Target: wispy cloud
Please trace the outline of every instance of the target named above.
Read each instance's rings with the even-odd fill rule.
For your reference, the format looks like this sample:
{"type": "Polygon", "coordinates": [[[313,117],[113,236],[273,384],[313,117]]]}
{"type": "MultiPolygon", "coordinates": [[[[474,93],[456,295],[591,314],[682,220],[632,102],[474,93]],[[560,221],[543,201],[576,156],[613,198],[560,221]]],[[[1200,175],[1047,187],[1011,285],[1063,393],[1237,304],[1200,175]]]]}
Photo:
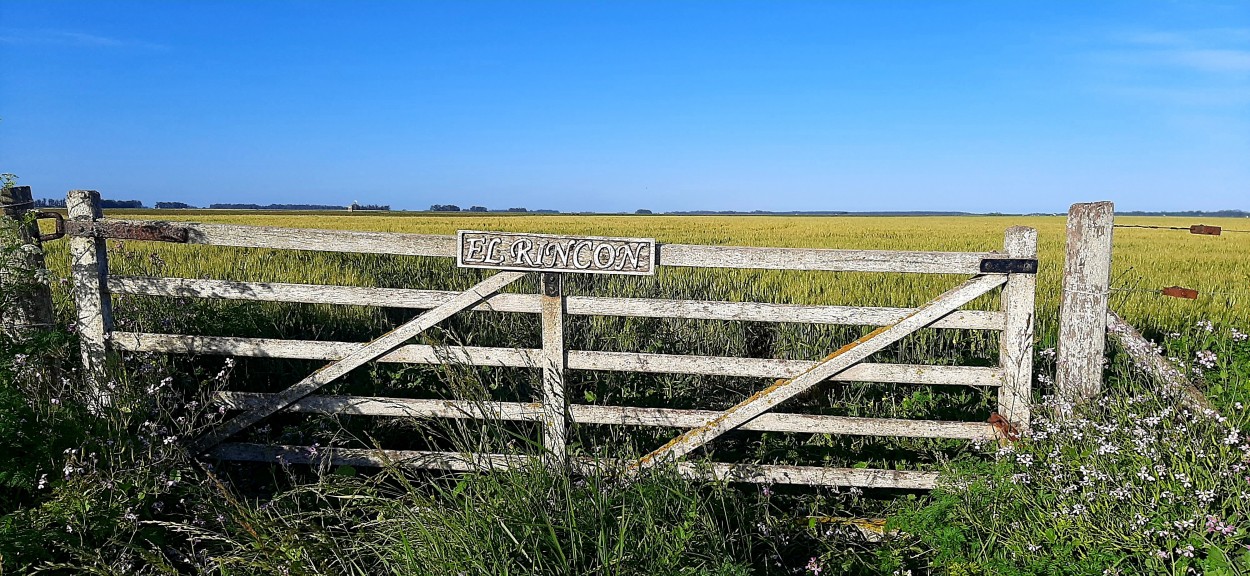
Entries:
{"type": "Polygon", "coordinates": [[[1223,28],[1185,31],[1136,31],[1113,35],[1107,54],[1116,60],[1145,68],[1171,67],[1216,74],[1250,72],[1250,28],[1223,28]]]}
{"type": "Polygon", "coordinates": [[[1202,71],[1219,73],[1226,72],[1250,72],[1250,50],[1220,49],[1187,49],[1174,51],[1169,55],[1174,63],[1202,71]]]}
{"type": "Polygon", "coordinates": [[[1140,83],[1131,84],[1106,84],[1100,87],[1100,92],[1120,98],[1150,102],[1188,109],[1232,109],[1250,106],[1250,86],[1163,86],[1140,83]]]}
{"type": "Polygon", "coordinates": [[[1190,47],[1198,45],[1227,44],[1245,43],[1250,42],[1250,28],[1205,28],[1181,31],[1143,30],[1142,29],[1122,31],[1112,34],[1112,41],[1127,44],[1190,47]]]}
{"type": "Polygon", "coordinates": [[[68,30],[36,30],[0,29],[0,44],[4,44],[24,46],[59,46],[93,48],[133,48],[157,50],[168,49],[168,46],[136,39],[119,38],[68,30]]]}
{"type": "Polygon", "coordinates": [[[1101,91],[1118,96],[1189,108],[1238,108],[1250,105],[1250,28],[1214,28],[1193,30],[1142,30],[1122,31],[1106,36],[1096,49],[1088,54],[1101,91]]]}

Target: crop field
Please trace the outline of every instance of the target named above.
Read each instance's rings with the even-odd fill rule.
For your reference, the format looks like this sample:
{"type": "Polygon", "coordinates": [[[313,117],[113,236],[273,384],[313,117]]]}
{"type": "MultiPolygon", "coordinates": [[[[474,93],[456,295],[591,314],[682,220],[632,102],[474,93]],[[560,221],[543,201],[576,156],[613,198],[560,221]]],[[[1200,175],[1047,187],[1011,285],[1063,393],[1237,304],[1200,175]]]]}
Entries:
{"type": "MultiPolygon", "coordinates": [[[[178,220],[251,225],[453,235],[457,229],[468,229],[655,238],[661,242],[724,245],[899,250],[973,251],[1001,249],[1004,229],[1018,224],[1039,230],[1039,333],[1048,335],[1057,315],[1066,218],[1003,216],[921,217],[668,216],[493,215],[406,213],[391,215],[328,213],[181,211],[108,211],[107,217],[178,220]]],[[[1119,227],[1115,231],[1112,308],[1141,329],[1167,331],[1201,320],[1247,323],[1250,319],[1250,232],[1228,232],[1220,236],[1196,236],[1182,231],[1119,227]],[[1172,299],[1147,292],[1174,285],[1199,290],[1197,301],[1172,299]]],[[[683,297],[792,303],[909,306],[920,304],[958,282],[957,278],[930,275],[705,271],[693,275],[669,268],[654,281],[683,297]]],[[[180,257],[187,248],[161,245],[150,248],[164,258],[166,275],[246,280],[402,286],[396,276],[337,255],[316,255],[222,248],[195,248],[195,258],[180,257]]],[[[1191,219],[1163,217],[1120,217],[1116,224],[1182,227],[1197,223],[1191,219]]],[[[1233,230],[1250,230],[1250,220],[1209,218],[1200,222],[1233,230]]]]}

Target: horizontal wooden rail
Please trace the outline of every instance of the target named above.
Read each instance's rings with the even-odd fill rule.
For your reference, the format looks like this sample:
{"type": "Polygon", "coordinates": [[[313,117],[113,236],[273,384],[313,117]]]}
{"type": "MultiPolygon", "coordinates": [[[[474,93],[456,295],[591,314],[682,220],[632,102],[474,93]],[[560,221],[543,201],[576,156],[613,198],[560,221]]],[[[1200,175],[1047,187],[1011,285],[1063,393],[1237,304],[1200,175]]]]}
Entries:
{"type": "MultiPolygon", "coordinates": [[[[227,460],[301,464],[327,461],[331,464],[365,467],[379,467],[393,464],[411,468],[456,471],[485,471],[521,467],[531,462],[530,457],[515,455],[393,450],[335,448],[237,443],[224,443],[213,449],[213,456],[227,460]]],[[[673,469],[683,477],[699,480],[771,484],[792,484],[928,490],[935,488],[938,472],[782,465],[742,465],[714,462],[709,463],[677,462],[673,469]]],[[[572,463],[583,471],[597,469],[618,469],[620,462],[581,458],[572,463]]]]}
{"type": "Polygon", "coordinates": [[[1006,258],[1002,254],[991,252],[949,252],[774,248],[675,244],[664,244],[659,247],[660,265],[669,266],[795,270],[952,274],[979,274],[982,259],[1006,258]]]}
{"type": "MultiPolygon", "coordinates": [[[[372,232],[199,223],[195,222],[170,221],[169,226],[187,231],[186,243],[191,244],[315,251],[446,257],[455,257],[456,237],[451,235],[433,235],[389,232],[372,232]]],[[[96,221],[105,224],[139,225],[150,224],[151,220],[127,220],[103,218],[96,221]]]]}
{"type": "MultiPolygon", "coordinates": [[[[980,264],[983,259],[1008,258],[999,252],[946,252],[744,247],[677,244],[663,244],[658,249],[659,266],[874,272],[957,274],[975,275],[981,272],[980,264]]],[[[190,222],[169,222],[170,226],[187,232],[187,243],[196,244],[281,249],[444,257],[456,257],[456,236],[307,229],[194,223],[190,222]]],[[[117,227],[150,225],[152,221],[107,219],[97,221],[117,227]]]]}
{"type": "MultiPolygon", "coordinates": [[[[817,363],[813,361],[570,350],[567,362],[567,369],[772,378],[791,378],[808,370],[817,363]]],[[[111,338],[114,348],[122,351],[220,355],[321,360],[338,360],[358,347],[360,343],[344,342],[178,335],[150,333],[113,332],[111,338]]],[[[844,381],[943,385],[1001,386],[1003,372],[1000,368],[992,367],[860,363],[834,375],[829,380],[844,381]]],[[[541,365],[541,350],[516,348],[458,347],[437,347],[425,345],[406,345],[378,358],[382,362],[424,364],[457,363],[465,365],[535,368],[541,365]]]]}
{"type": "MultiPolygon", "coordinates": [[[[540,403],[368,397],[356,396],[309,396],[291,405],[287,410],[292,412],[326,414],[345,414],[392,417],[485,419],[516,421],[539,421],[542,415],[540,403]]],[[[742,430],[802,433],[993,440],[996,436],[993,426],[989,423],[852,417],[785,413],[766,413],[741,426],[742,430]]],[[[720,414],[719,411],[618,406],[570,405],[568,411],[574,423],[685,428],[693,428],[720,414]]],[[[264,404],[271,395],[261,393],[219,392],[215,399],[229,409],[249,410],[264,404]]]]}
{"type": "MultiPolygon", "coordinates": [[[[110,276],[108,280],[109,291],[118,294],[347,305],[379,306],[422,309],[438,306],[454,297],[459,292],[445,291],[282,283],[267,283],[171,278],[125,277],[110,276]]],[[[566,298],[566,314],[587,315],[808,323],[814,324],[879,326],[893,323],[913,312],[913,308],[796,305],[764,303],[572,296],[566,298]]],[[[949,329],[1002,330],[1004,314],[1000,311],[958,310],[934,322],[931,327],[949,329]]],[[[496,294],[473,309],[506,312],[539,313],[540,309],[539,294],[496,294]]]]}

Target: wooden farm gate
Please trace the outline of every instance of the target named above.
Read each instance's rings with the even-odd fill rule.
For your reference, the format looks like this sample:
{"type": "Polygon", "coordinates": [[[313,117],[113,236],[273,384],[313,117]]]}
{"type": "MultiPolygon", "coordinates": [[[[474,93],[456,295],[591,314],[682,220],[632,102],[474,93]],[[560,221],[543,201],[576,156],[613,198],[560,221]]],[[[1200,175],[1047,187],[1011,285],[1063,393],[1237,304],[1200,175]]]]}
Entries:
{"type": "MultiPolygon", "coordinates": [[[[538,294],[496,293],[499,289],[532,272],[502,269],[465,292],[192,279],[112,276],[108,273],[106,239],[129,239],[240,247],[457,258],[490,256],[493,233],[478,233],[478,240],[445,236],[103,219],[95,191],[71,191],[68,203],[74,289],[84,360],[90,374],[102,374],[108,350],[328,360],[327,365],[286,390],[273,394],[222,392],[217,399],[238,414],[192,444],[196,450],[223,459],[310,462],[310,447],[227,443],[228,437],[280,411],[445,418],[495,419],[540,422],[548,464],[568,465],[566,429],[570,423],[669,427],[687,430],[661,448],[625,466],[629,471],[669,462],[687,476],[748,482],[925,489],[935,486],[937,472],[782,465],[695,464],[678,459],[728,430],[994,440],[1029,426],[1036,260],[1036,230],[1023,227],[1008,228],[1002,252],[934,252],[736,247],[649,243],[635,251],[630,266],[645,274],[659,267],[692,267],[969,275],[970,279],[917,308],[818,306],[765,303],[564,296],[560,272],[542,271],[538,294]],[[373,306],[427,310],[395,330],[368,343],[197,336],[117,331],[111,319],[111,296],[123,294],[373,306]],[[565,315],[620,316],[879,326],[877,330],[818,361],[632,353],[566,349],[564,338],[565,315]],[[369,361],[433,364],[449,361],[470,365],[541,369],[541,395],[532,402],[491,402],[313,395],[324,384],[369,361]],[[986,422],[911,420],[777,413],[772,410],[787,399],[825,380],[998,387],[998,411],[986,422]],[[727,411],[568,404],[563,389],[568,369],[776,378],[774,383],[727,411]],[[864,363],[871,354],[923,327],[1001,331],[999,362],[995,367],[864,363]],[[543,336],[540,348],[436,347],[404,343],[444,319],[465,309],[540,314],[543,336]],[[999,311],[959,310],[962,305],[1002,285],[999,311]]],[[[456,470],[509,466],[524,457],[515,455],[321,448],[319,458],[354,466],[401,462],[415,467],[456,470]]],[[[611,257],[591,243],[565,268],[587,273],[594,259],[611,257]]],[[[636,239],[590,239],[608,242],[622,262],[636,239]]]]}

